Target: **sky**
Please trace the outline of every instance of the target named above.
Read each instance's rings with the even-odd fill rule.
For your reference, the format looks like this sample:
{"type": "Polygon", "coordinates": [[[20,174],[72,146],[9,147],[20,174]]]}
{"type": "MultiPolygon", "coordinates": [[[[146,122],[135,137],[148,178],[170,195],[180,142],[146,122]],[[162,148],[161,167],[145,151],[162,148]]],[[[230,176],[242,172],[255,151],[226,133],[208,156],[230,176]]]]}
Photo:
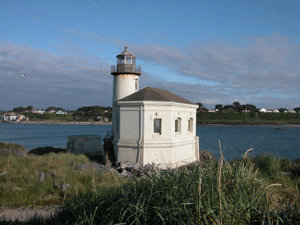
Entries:
{"type": "Polygon", "coordinates": [[[260,108],[277,109],[282,107],[290,109],[300,107],[300,2],[292,0],[214,0],[209,1],[195,0],[180,1],[168,0],[93,1],[65,0],[38,1],[34,0],[0,0],[0,110],[8,110],[21,106],[33,106],[40,109],[52,106],[73,110],[83,106],[99,105],[104,106],[112,106],[112,85],[113,77],[110,73],[110,67],[116,64],[116,56],[123,51],[125,44],[136,56],[137,65],[141,65],[140,89],[148,86],[168,90],[195,103],[199,102],[209,109],[213,109],[216,104],[229,105],[236,101],[242,104],[252,104],[260,108]]]}

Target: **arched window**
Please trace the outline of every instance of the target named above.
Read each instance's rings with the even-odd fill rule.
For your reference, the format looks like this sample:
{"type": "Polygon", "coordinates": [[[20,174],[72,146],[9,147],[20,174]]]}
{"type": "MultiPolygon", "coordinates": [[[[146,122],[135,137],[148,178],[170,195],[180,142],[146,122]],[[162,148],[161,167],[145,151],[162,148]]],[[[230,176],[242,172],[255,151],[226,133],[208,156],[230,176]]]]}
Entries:
{"type": "Polygon", "coordinates": [[[188,123],[188,131],[192,132],[193,130],[193,118],[189,118],[188,123]]]}
{"type": "Polygon", "coordinates": [[[181,118],[177,118],[175,121],[175,132],[177,133],[181,133],[181,118]]]}

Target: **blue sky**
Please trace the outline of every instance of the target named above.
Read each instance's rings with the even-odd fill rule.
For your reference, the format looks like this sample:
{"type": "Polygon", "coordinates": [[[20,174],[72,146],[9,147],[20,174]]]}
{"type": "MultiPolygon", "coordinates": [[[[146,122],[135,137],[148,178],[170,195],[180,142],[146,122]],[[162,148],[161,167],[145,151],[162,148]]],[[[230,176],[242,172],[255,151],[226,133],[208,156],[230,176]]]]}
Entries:
{"type": "Polygon", "coordinates": [[[137,64],[142,65],[141,88],[149,86],[166,89],[194,102],[200,102],[210,109],[216,104],[231,104],[235,101],[245,104],[253,104],[258,107],[273,108],[285,107],[290,108],[299,107],[300,65],[300,5],[298,1],[269,0],[233,1],[172,1],[168,0],[136,1],[30,1],[0,0],[0,110],[7,110],[19,106],[33,105],[37,108],[46,108],[51,105],[72,109],[89,105],[111,105],[112,97],[112,77],[110,73],[110,66],[116,63],[115,56],[123,51],[125,44],[137,57],[137,64]]]}

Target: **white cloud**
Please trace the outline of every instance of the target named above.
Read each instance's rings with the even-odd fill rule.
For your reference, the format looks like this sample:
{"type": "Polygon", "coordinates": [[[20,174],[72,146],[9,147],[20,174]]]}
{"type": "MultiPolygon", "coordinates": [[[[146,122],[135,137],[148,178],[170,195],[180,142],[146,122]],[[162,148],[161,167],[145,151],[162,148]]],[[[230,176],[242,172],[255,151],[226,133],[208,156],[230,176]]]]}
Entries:
{"type": "MultiPolygon", "coordinates": [[[[277,108],[281,107],[290,108],[299,106],[300,67],[299,60],[300,45],[290,38],[282,35],[275,34],[268,37],[244,37],[243,42],[236,44],[222,43],[194,44],[185,48],[178,48],[153,44],[145,45],[129,44],[130,49],[136,54],[138,64],[141,60],[144,65],[158,65],[171,73],[178,74],[184,78],[188,76],[199,80],[196,84],[171,80],[170,76],[166,79],[163,74],[158,74],[154,71],[143,70],[141,78],[141,87],[150,86],[169,90],[193,102],[202,102],[206,107],[213,108],[215,104],[232,104],[235,100],[243,104],[253,104],[259,107],[277,108]],[[201,81],[211,81],[212,85],[201,81]]],[[[66,108],[75,108],[85,105],[110,105],[112,93],[112,78],[109,71],[110,65],[103,63],[103,59],[90,55],[84,50],[68,44],[59,47],[61,55],[56,55],[48,51],[44,51],[25,45],[18,45],[7,42],[0,42],[0,94],[5,97],[1,103],[0,108],[33,105],[46,107],[51,105],[62,106],[66,108]],[[21,78],[22,73],[27,75],[21,78]]],[[[100,36],[73,30],[69,32],[77,36],[93,41],[120,47],[124,41],[118,40],[109,40],[100,36]]]]}
{"type": "Polygon", "coordinates": [[[13,107],[20,106],[33,105],[39,107],[46,107],[50,105],[54,105],[58,106],[63,105],[67,108],[75,108],[79,106],[96,104],[99,105],[111,105],[111,78],[109,75],[109,65],[101,63],[100,57],[95,64],[95,58],[82,58],[78,56],[69,57],[56,55],[52,53],[33,48],[25,45],[17,45],[7,42],[2,42],[0,46],[0,92],[2,97],[0,108],[10,106],[9,109],[13,107]],[[25,76],[21,76],[24,72],[25,76]]]}
{"type": "MultiPolygon", "coordinates": [[[[139,58],[144,60],[167,68],[175,73],[186,76],[199,78],[203,80],[216,82],[218,85],[212,88],[206,87],[207,93],[204,93],[204,99],[218,99],[219,103],[231,99],[240,99],[240,101],[246,101],[263,105],[264,103],[257,100],[257,96],[265,100],[265,104],[269,104],[268,99],[269,97],[274,107],[284,106],[287,107],[294,107],[300,104],[296,101],[291,102],[287,105],[286,98],[295,99],[299,96],[298,88],[300,85],[300,50],[300,44],[295,42],[289,38],[282,35],[274,34],[274,35],[262,38],[249,38],[244,45],[215,44],[205,45],[195,45],[184,49],[180,49],[158,45],[136,46],[135,51],[139,58]],[[213,93],[213,98],[207,97],[208,93],[213,93]]],[[[195,99],[196,95],[190,96],[195,99]]],[[[200,85],[196,85],[202,89],[200,85]]],[[[186,89],[187,93],[190,90],[186,89]]]]}

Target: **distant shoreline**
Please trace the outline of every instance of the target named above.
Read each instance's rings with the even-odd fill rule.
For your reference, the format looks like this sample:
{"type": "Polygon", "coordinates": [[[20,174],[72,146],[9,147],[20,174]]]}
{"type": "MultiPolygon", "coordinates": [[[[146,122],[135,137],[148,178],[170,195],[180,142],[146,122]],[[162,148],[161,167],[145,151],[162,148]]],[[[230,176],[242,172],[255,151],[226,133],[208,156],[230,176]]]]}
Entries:
{"type": "Polygon", "coordinates": [[[72,122],[60,121],[45,120],[41,121],[7,121],[1,123],[16,124],[38,124],[55,125],[111,125],[111,122],[99,122],[95,121],[91,122],[82,122],[70,121],[72,122]]]}
{"type": "MultiPolygon", "coordinates": [[[[208,122],[198,121],[196,125],[199,126],[283,126],[281,127],[287,126],[296,127],[300,127],[300,124],[295,123],[274,123],[270,122],[266,123],[263,122],[259,123],[254,123],[234,122],[235,121],[230,122],[226,121],[227,122],[208,122]]],[[[98,122],[100,121],[86,122],[82,121],[80,122],[72,121],[68,122],[64,121],[46,120],[43,120],[44,121],[4,121],[0,121],[0,123],[15,124],[35,124],[56,125],[110,125],[113,123],[111,122],[98,122]]]]}

